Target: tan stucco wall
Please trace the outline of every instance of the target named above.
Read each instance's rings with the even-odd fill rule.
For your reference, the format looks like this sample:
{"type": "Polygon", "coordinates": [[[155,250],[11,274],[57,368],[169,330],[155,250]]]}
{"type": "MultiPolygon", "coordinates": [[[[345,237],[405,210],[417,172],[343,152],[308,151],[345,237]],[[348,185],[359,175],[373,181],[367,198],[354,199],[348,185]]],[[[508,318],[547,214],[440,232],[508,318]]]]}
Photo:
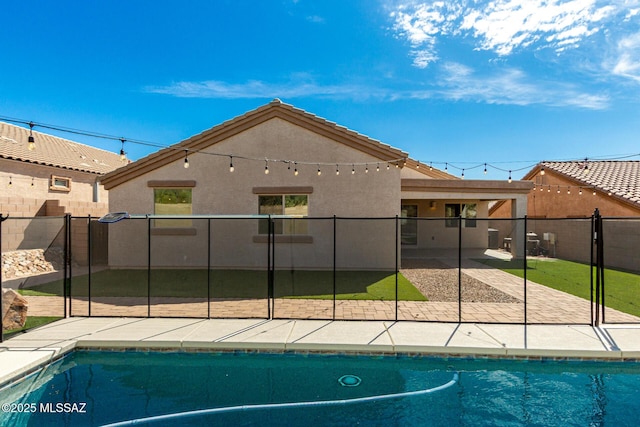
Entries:
{"type": "MultiPolygon", "coordinates": [[[[444,218],[445,214],[445,204],[468,204],[475,203],[477,206],[477,214],[476,227],[463,227],[463,246],[466,248],[487,248],[487,238],[488,222],[486,219],[488,215],[488,205],[485,201],[469,199],[464,200],[460,199],[402,199],[402,205],[418,205],[418,217],[423,218],[444,218]],[[431,203],[435,205],[431,209],[431,203]]],[[[458,242],[458,228],[454,227],[445,227],[445,220],[420,220],[418,223],[418,240],[416,245],[406,245],[407,248],[457,248],[458,242]]]]}
{"type": "Polygon", "coordinates": [[[13,160],[0,159],[0,169],[2,177],[0,184],[2,188],[0,195],[0,212],[14,216],[29,217],[40,215],[61,215],[65,213],[81,216],[91,214],[95,216],[102,215],[107,212],[108,202],[108,193],[103,187],[99,186],[99,201],[94,203],[94,185],[98,175],[47,166],[26,163],[13,160]],[[59,191],[50,189],[52,175],[71,179],[70,191],[59,191]],[[53,212],[47,212],[45,204],[47,200],[59,200],[58,206],[63,209],[57,209],[53,212]],[[11,186],[7,185],[11,177],[11,186]]]}
{"type": "MultiPolygon", "coordinates": [[[[254,187],[313,187],[313,192],[309,196],[309,217],[329,217],[335,215],[349,217],[394,217],[400,213],[400,168],[375,170],[376,158],[275,117],[204,150],[209,152],[233,154],[234,173],[229,172],[229,158],[197,153],[189,155],[190,168],[185,169],[181,159],[111,189],[109,195],[110,211],[127,211],[132,214],[153,214],[153,189],[146,186],[149,180],[195,180],[197,185],[193,189],[193,214],[252,215],[258,213],[258,195],[253,192],[254,187]],[[318,164],[296,164],[300,175],[294,176],[294,164],[289,170],[286,163],[268,162],[270,174],[264,175],[264,161],[244,160],[240,156],[311,162],[320,162],[321,176],[317,175],[318,164]],[[343,164],[352,163],[369,163],[369,173],[364,173],[365,166],[356,166],[356,174],[351,174],[351,167],[343,164]],[[336,176],[336,163],[341,163],[340,175],[336,176]]],[[[257,222],[228,221],[211,234],[218,248],[231,248],[216,254],[216,264],[255,267],[266,264],[266,244],[252,242],[258,231],[257,222]]],[[[202,253],[206,251],[206,222],[197,220],[194,224],[197,234],[193,236],[153,236],[153,254],[160,262],[187,266],[202,265],[202,253]]],[[[137,266],[146,264],[146,240],[129,243],[131,235],[138,235],[139,229],[132,234],[131,225],[121,225],[110,229],[110,262],[116,266],[137,266]]],[[[295,258],[276,257],[276,263],[292,262],[309,267],[326,264],[327,252],[332,250],[332,242],[326,235],[328,225],[313,222],[309,226],[309,235],[313,237],[313,243],[293,243],[295,258]]],[[[358,259],[366,258],[369,268],[387,268],[378,264],[380,259],[395,259],[395,245],[360,244],[361,251],[352,251],[344,266],[358,268],[358,259]]],[[[364,227],[369,233],[363,237],[361,228],[353,224],[342,231],[341,238],[361,242],[371,240],[376,226],[364,227]]],[[[395,239],[395,225],[389,227],[395,239]]]]}
{"type": "MultiPolygon", "coordinates": [[[[537,174],[530,179],[538,185],[528,194],[528,208],[527,215],[531,217],[562,218],[590,217],[597,207],[603,216],[617,217],[640,216],[640,211],[617,201],[608,195],[598,192],[594,196],[591,189],[584,189],[583,194],[579,196],[579,189],[574,182],[555,174],[551,171],[547,171],[544,176],[537,174]],[[566,193],[570,186],[571,194],[566,193]],[[541,185],[543,191],[539,190],[541,185]],[[560,187],[560,193],[557,192],[560,187]]],[[[511,218],[511,211],[510,202],[507,201],[492,213],[491,218],[511,218]]]]}

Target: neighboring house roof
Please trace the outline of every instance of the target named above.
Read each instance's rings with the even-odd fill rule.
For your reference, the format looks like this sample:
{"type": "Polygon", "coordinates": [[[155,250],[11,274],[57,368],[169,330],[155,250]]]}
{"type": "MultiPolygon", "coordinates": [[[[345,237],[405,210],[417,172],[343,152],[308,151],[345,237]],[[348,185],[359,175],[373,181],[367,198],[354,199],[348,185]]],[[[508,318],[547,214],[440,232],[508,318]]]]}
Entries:
{"type": "Polygon", "coordinates": [[[553,171],[566,178],[575,182],[577,186],[589,187],[614,196],[619,199],[640,207],[640,161],[576,161],[558,162],[544,161],[523,178],[528,179],[533,176],[544,166],[546,171],[553,171]]]}
{"type": "MultiPolygon", "coordinates": [[[[139,176],[183,158],[185,150],[196,152],[204,149],[262,123],[274,118],[278,118],[287,121],[350,147],[366,153],[384,161],[396,161],[400,159],[406,159],[407,163],[416,161],[409,159],[407,153],[301,109],[275,99],[269,103],[258,108],[224,122],[212,128],[176,144],[145,157],[103,177],[101,181],[107,190],[139,176]]],[[[435,177],[447,178],[452,176],[441,173],[432,174],[435,170],[430,173],[435,177]]],[[[429,174],[423,168],[422,173],[429,174]]]]}
{"type": "Polygon", "coordinates": [[[28,150],[28,140],[30,129],[6,123],[0,121],[0,158],[19,161],[102,175],[124,166],[118,154],[96,148],[65,139],[39,132],[33,131],[36,147],[33,151],[28,150]]]}
{"type": "MultiPolygon", "coordinates": [[[[609,195],[619,201],[640,210],[640,161],[588,161],[544,161],[538,164],[524,176],[522,180],[531,180],[540,173],[543,167],[546,172],[554,173],[572,182],[574,186],[593,189],[605,195],[609,195]]],[[[490,208],[490,213],[494,212],[504,202],[500,201],[490,208]]]]}

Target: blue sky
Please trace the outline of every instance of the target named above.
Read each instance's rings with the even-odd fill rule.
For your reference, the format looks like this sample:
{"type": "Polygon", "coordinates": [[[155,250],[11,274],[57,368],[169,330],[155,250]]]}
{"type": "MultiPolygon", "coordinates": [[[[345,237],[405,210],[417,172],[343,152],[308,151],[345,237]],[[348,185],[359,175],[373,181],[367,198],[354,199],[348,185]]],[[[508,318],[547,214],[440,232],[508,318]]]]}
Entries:
{"type": "MultiPolygon", "coordinates": [[[[115,0],[106,2],[25,0],[3,4],[0,32],[3,62],[0,72],[0,116],[170,145],[277,98],[408,152],[413,158],[443,168],[446,161],[451,173],[473,178],[505,179],[511,169],[515,178],[523,176],[537,161],[616,158],[640,154],[640,0],[575,0],[565,1],[513,0],[435,2],[382,0],[164,1],[115,0]],[[489,174],[483,175],[483,167],[469,168],[489,163],[489,174]]],[[[39,129],[117,152],[121,143],[39,129]]],[[[156,149],[127,143],[129,157],[136,159],[156,149]]]]}

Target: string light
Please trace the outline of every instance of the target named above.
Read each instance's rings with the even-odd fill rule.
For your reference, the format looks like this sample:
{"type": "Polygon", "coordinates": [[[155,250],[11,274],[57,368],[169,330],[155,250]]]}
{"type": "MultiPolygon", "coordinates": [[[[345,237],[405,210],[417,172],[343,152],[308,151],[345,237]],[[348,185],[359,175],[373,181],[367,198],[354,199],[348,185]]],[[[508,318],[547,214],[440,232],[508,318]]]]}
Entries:
{"type": "Polygon", "coordinates": [[[230,163],[229,170],[230,172],[234,172],[235,169],[233,163],[233,156],[230,156],[230,163]]]}
{"type": "Polygon", "coordinates": [[[120,160],[123,162],[127,161],[126,160],[126,154],[124,148],[124,144],[126,140],[123,138],[120,139],[121,143],[121,147],[119,155],[120,155],[120,160]]]}
{"type": "Polygon", "coordinates": [[[462,169],[461,178],[464,179],[465,178],[464,169],[462,169]]]}
{"type": "Polygon", "coordinates": [[[28,138],[28,149],[29,151],[33,151],[35,148],[35,140],[33,134],[33,130],[34,124],[33,122],[29,122],[30,132],[28,138]]]}
{"type": "MultiPolygon", "coordinates": [[[[126,138],[92,132],[34,122],[0,116],[0,120],[22,124],[29,127],[29,149],[35,149],[35,139],[32,132],[34,127],[57,130],[58,131],[97,138],[120,141],[121,143],[126,138]]],[[[126,139],[126,142],[152,147],[171,150],[181,150],[185,148],[179,144],[168,146],[146,141],[130,139],[126,139]]],[[[602,157],[601,160],[620,160],[640,156],[640,153],[602,157]]],[[[385,160],[388,170],[392,162],[398,169],[401,160],[406,167],[407,160],[406,156],[396,159],[389,159],[385,160]]],[[[484,166],[483,172],[487,173],[489,166],[499,170],[505,170],[485,162],[472,167],[465,167],[463,173],[474,168],[484,166]]],[[[189,151],[217,156],[231,157],[227,154],[210,152],[203,150],[193,150],[188,148],[184,151],[189,151]]],[[[590,173],[589,159],[584,158],[583,173],[590,173]]],[[[545,165],[541,162],[537,162],[540,166],[540,175],[545,175],[545,165]]],[[[446,161],[444,170],[448,172],[449,166],[459,169],[462,169],[446,161]]],[[[360,165],[361,163],[338,163],[338,166],[342,165],[347,166],[351,164],[353,170],[356,164],[360,165]]],[[[291,162],[294,160],[283,160],[271,159],[268,161],[279,162],[291,162]]],[[[248,160],[262,160],[264,159],[238,156],[248,160]]],[[[531,168],[533,166],[528,166],[521,169],[510,170],[512,172],[531,168]]],[[[422,162],[416,161],[416,169],[420,169],[422,162]]],[[[185,153],[185,168],[188,163],[188,153],[185,153]]],[[[429,162],[429,170],[432,171],[434,161],[429,162]]],[[[301,164],[309,164],[311,165],[317,162],[297,162],[301,164]]],[[[122,144],[121,152],[125,151],[122,144]]],[[[364,164],[367,169],[368,165],[364,164]]]]}
{"type": "Polygon", "coordinates": [[[557,193],[558,194],[560,194],[560,187],[558,184],[557,193]]]}
{"type": "Polygon", "coordinates": [[[183,150],[185,151],[184,168],[187,169],[188,169],[190,165],[189,166],[188,154],[188,150],[183,150]]]}
{"type": "Polygon", "coordinates": [[[352,169],[351,173],[352,175],[355,174],[355,166],[356,165],[352,164],[352,169]]]}
{"type": "Polygon", "coordinates": [[[269,174],[268,161],[269,160],[265,160],[265,167],[264,174],[267,175],[269,174]]]}
{"type": "Polygon", "coordinates": [[[321,176],[321,173],[323,172],[321,172],[319,164],[318,163],[317,175],[320,176],[321,176]]]}
{"type": "Polygon", "coordinates": [[[376,172],[379,172],[380,170],[379,163],[378,163],[376,168],[376,172]]]}
{"type": "Polygon", "coordinates": [[[366,164],[365,169],[365,173],[368,173],[369,172],[368,165],[369,164],[366,164]]]}
{"type": "Polygon", "coordinates": [[[339,175],[340,172],[339,171],[338,165],[336,163],[336,175],[339,175]]]}
{"type": "Polygon", "coordinates": [[[571,194],[571,190],[570,192],[571,187],[568,187],[567,189],[567,193],[568,195],[571,194]]]}
{"type": "Polygon", "coordinates": [[[581,189],[580,187],[578,195],[579,194],[581,197],[582,193],[582,187],[581,189]]]}
{"type": "Polygon", "coordinates": [[[297,168],[297,164],[298,163],[294,162],[294,176],[298,176],[299,173],[297,168]]]}
{"type": "Polygon", "coordinates": [[[512,171],[510,169],[509,171],[508,182],[511,183],[512,181],[512,174],[511,176],[512,171]]]}

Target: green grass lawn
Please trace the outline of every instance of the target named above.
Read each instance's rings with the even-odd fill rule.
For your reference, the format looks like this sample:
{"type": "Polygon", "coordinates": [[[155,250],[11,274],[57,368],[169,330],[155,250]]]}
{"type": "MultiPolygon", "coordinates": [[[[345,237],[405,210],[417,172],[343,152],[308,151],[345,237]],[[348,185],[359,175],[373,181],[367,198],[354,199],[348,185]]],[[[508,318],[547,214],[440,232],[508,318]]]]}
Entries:
{"type": "MultiPolygon", "coordinates": [[[[395,276],[393,272],[373,271],[338,271],[336,275],[336,299],[382,300],[395,300],[395,276]]],[[[333,299],[333,271],[280,270],[275,273],[275,298],[306,298],[333,299]]],[[[266,271],[246,270],[211,270],[211,298],[265,298],[267,294],[267,275],[266,271]]],[[[207,270],[195,269],[176,270],[160,269],[151,271],[151,297],[207,297],[207,270]]],[[[126,297],[147,297],[147,270],[105,270],[92,274],[91,280],[91,297],[119,296],[126,297]]],[[[398,295],[400,300],[426,301],[425,297],[403,276],[398,274],[398,295]]],[[[55,281],[19,291],[24,295],[62,295],[62,281],[55,281]]],[[[71,292],[73,296],[84,297],[88,296],[88,276],[73,277],[71,292]]]]}
{"type": "MultiPolygon", "coordinates": [[[[540,261],[530,259],[527,263],[527,279],[540,284],[589,300],[591,295],[590,274],[590,265],[557,259],[540,261]]],[[[605,268],[605,306],[640,317],[640,275],[605,268]]],[[[478,259],[477,261],[520,277],[524,277],[523,260],[510,260],[512,261],[478,259]]],[[[595,267],[594,269],[594,284],[595,282],[595,267]]]]}
{"type": "Polygon", "coordinates": [[[3,336],[6,339],[10,338],[23,331],[25,331],[61,319],[61,317],[32,316],[28,316],[25,322],[25,324],[22,328],[5,331],[3,336]]]}

